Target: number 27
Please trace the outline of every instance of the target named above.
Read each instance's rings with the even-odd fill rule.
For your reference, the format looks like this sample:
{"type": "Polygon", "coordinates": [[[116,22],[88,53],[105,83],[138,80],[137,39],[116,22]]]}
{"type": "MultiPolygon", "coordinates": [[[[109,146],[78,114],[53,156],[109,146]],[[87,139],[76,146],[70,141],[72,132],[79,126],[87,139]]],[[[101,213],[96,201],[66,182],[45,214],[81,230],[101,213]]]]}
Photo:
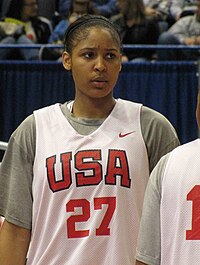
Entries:
{"type": "MultiPolygon", "coordinates": [[[[90,202],[86,199],[73,199],[75,200],[70,200],[66,205],[66,212],[75,212],[75,208],[80,207],[78,208],[82,208],[82,214],[78,215],[74,215],[70,216],[67,220],[67,230],[68,238],[80,238],[89,236],[89,234],[90,230],[76,230],[75,224],[79,222],[85,222],[89,220],[90,216],[90,202]]],[[[103,219],[100,225],[96,230],[96,236],[106,236],[110,235],[110,230],[109,225],[115,210],[116,206],[116,197],[97,197],[99,198],[94,198],[94,210],[100,210],[102,209],[102,205],[106,204],[108,206],[103,218],[103,219]]]]}

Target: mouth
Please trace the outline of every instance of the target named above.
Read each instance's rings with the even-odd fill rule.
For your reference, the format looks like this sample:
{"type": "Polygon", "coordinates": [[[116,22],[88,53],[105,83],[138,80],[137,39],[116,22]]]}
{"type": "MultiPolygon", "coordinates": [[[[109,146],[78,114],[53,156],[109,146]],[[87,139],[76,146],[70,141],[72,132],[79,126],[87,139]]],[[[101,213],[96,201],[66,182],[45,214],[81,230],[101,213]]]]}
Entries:
{"type": "Polygon", "coordinates": [[[91,81],[94,86],[97,87],[102,88],[100,87],[106,86],[104,85],[108,83],[108,79],[107,81],[106,79],[102,77],[98,77],[98,78],[91,79],[93,80],[91,81]]]}

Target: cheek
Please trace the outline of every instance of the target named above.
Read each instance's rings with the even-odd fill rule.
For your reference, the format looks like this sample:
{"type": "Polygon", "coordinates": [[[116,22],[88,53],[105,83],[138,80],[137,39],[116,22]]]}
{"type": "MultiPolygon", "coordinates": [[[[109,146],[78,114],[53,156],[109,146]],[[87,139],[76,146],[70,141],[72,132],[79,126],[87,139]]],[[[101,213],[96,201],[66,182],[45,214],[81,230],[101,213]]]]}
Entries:
{"type": "Polygon", "coordinates": [[[110,72],[110,73],[112,76],[112,77],[116,79],[116,77],[117,79],[121,70],[121,67],[119,66],[117,66],[113,68],[110,72]]]}
{"type": "Polygon", "coordinates": [[[87,77],[87,71],[85,71],[84,66],[83,68],[79,69],[81,68],[75,69],[77,68],[72,68],[72,74],[75,84],[78,85],[86,83],[87,77]]]}

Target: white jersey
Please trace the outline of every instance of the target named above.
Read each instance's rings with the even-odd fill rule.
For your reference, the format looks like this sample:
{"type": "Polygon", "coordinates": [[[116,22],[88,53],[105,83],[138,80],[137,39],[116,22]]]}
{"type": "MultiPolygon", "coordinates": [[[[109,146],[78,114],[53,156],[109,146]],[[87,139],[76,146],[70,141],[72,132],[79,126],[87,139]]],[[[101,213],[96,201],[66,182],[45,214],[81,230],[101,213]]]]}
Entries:
{"type": "Polygon", "coordinates": [[[179,147],[172,151],[167,164],[162,185],[161,208],[161,265],[200,265],[200,183],[200,141],[199,139],[179,147]]]}
{"type": "Polygon", "coordinates": [[[36,121],[36,158],[34,163],[33,194],[33,210],[32,237],[28,255],[28,265],[127,265],[133,265],[135,260],[135,251],[144,193],[148,179],[149,173],[148,159],[145,144],[141,133],[140,118],[141,105],[124,100],[118,99],[111,113],[97,130],[89,135],[81,135],[75,131],[64,116],[58,103],[34,112],[36,121]]]}

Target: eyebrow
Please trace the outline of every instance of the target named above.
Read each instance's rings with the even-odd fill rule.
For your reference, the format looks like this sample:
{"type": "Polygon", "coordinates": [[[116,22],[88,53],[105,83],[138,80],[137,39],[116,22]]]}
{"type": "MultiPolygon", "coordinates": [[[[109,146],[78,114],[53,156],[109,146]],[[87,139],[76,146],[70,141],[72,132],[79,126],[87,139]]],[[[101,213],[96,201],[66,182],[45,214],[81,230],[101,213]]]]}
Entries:
{"type": "MultiPolygon", "coordinates": [[[[96,50],[99,48],[93,47],[85,47],[81,49],[80,50],[80,51],[89,50],[96,50]]],[[[116,48],[107,48],[104,50],[109,51],[118,51],[118,49],[116,48]]]]}

